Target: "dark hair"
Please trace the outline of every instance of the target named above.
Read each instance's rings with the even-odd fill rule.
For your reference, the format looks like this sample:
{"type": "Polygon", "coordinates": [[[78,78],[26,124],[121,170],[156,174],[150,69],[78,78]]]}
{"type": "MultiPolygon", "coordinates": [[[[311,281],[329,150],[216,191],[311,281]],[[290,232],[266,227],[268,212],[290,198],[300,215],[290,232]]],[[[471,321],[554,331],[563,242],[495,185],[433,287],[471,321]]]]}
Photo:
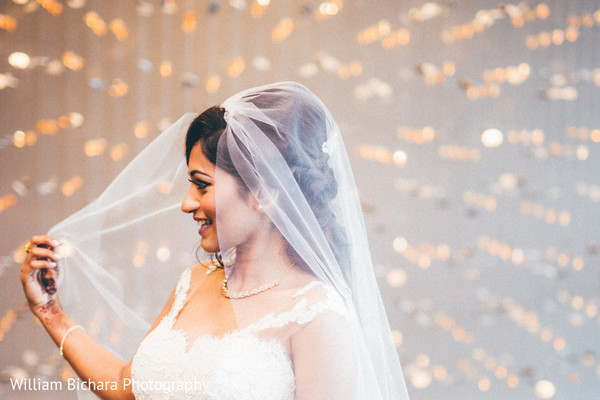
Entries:
{"type": "MultiPolygon", "coordinates": [[[[297,117],[293,119],[294,129],[290,132],[300,132],[301,137],[281,129],[277,130],[270,125],[257,121],[253,121],[277,148],[286,161],[293,175],[319,223],[345,276],[350,268],[344,268],[350,255],[345,233],[338,224],[329,203],[337,195],[337,184],[333,171],[327,164],[329,155],[322,150],[326,135],[325,117],[321,110],[290,104],[281,104],[282,107],[288,107],[297,117]],[[315,121],[312,125],[305,121],[315,121]]],[[[216,165],[218,142],[227,125],[224,116],[225,110],[218,106],[213,106],[202,113],[191,123],[186,136],[186,159],[189,165],[190,151],[199,142],[204,156],[216,165]]],[[[219,159],[219,166],[239,181],[242,190],[248,190],[229,158],[219,159]]],[[[295,263],[304,266],[295,250],[288,246],[288,253],[295,263]]],[[[257,97],[251,101],[261,109],[261,98],[257,97]]],[[[224,152],[224,157],[229,153],[224,152]]]]}
{"type": "Polygon", "coordinates": [[[186,151],[186,161],[189,165],[189,160],[192,149],[196,143],[200,142],[204,155],[214,164],[216,164],[216,160],[218,141],[221,135],[224,131],[227,125],[224,118],[224,109],[218,106],[214,106],[206,110],[192,121],[187,132],[185,145],[186,151]]]}

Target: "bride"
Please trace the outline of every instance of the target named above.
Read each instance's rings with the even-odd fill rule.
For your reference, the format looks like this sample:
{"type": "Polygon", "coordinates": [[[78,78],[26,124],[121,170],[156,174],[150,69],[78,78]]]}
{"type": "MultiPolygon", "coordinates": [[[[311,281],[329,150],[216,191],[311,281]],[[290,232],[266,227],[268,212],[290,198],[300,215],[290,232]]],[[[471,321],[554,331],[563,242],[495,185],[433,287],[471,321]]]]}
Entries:
{"type": "Polygon", "coordinates": [[[110,399],[409,399],[372,268],[359,201],[340,132],[327,109],[314,94],[298,83],[283,82],[242,91],[198,116],[186,115],[157,138],[115,180],[96,201],[53,228],[48,235],[33,236],[25,251],[29,253],[22,267],[21,279],[29,305],[81,380],[80,394],[110,399]],[[190,260],[189,252],[200,237],[200,248],[212,257],[181,271],[181,260],[190,260]],[[173,197],[183,194],[184,173],[190,182],[180,207],[188,221],[178,219],[173,210],[173,197]],[[163,294],[165,285],[175,286],[165,304],[163,294]],[[151,314],[155,321],[149,325],[145,320],[151,314]],[[185,143],[185,160],[182,155],[181,143],[185,143]]]}

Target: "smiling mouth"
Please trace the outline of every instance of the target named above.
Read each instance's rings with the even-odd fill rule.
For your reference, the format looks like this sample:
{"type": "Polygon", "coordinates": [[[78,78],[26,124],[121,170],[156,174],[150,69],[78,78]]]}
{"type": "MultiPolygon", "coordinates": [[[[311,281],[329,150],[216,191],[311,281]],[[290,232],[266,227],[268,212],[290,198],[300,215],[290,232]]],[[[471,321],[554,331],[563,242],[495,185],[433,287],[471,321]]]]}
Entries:
{"type": "Polygon", "coordinates": [[[208,219],[200,219],[199,218],[198,223],[200,226],[199,230],[199,234],[202,235],[212,224],[212,220],[208,219]]]}

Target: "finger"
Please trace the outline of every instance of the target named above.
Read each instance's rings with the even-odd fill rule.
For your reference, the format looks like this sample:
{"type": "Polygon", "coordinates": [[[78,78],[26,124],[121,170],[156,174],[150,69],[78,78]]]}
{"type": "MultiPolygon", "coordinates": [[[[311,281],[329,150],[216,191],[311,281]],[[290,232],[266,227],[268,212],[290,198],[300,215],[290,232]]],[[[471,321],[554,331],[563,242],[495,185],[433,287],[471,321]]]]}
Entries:
{"type": "Polygon", "coordinates": [[[60,241],[56,238],[46,235],[35,235],[37,236],[33,236],[30,240],[32,248],[35,246],[35,247],[39,247],[41,245],[45,245],[52,249],[60,245],[60,241]]]}
{"type": "Polygon", "coordinates": [[[27,276],[33,276],[34,271],[37,271],[41,269],[45,269],[52,270],[56,269],[58,265],[56,262],[49,260],[40,260],[36,259],[24,264],[21,267],[21,273],[22,279],[27,276]]]}
{"type": "Polygon", "coordinates": [[[30,251],[29,255],[35,258],[49,258],[53,260],[54,261],[58,261],[61,257],[53,251],[55,250],[48,249],[41,247],[33,247],[30,251]]]}
{"type": "Polygon", "coordinates": [[[28,264],[34,269],[40,269],[44,268],[48,269],[52,269],[56,268],[58,264],[56,262],[48,260],[33,260],[28,264]]]}

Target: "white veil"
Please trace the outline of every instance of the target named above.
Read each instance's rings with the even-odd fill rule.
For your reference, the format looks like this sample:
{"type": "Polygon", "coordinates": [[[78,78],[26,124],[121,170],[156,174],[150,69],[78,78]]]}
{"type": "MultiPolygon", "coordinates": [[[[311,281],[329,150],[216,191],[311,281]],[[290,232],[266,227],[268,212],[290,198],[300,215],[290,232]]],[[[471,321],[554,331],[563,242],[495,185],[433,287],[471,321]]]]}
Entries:
{"type": "Polygon", "coordinates": [[[129,360],[165,303],[181,272],[195,262],[198,242],[194,223],[180,211],[181,199],[187,188],[187,169],[184,156],[184,143],[186,131],[195,114],[186,114],[166,130],[139,154],[117,177],[96,200],[53,227],[48,234],[59,239],[62,245],[56,249],[62,257],[58,263],[59,273],[58,292],[62,306],[75,321],[85,327],[88,332],[122,359],[129,360]]]}
{"type": "MultiPolygon", "coordinates": [[[[284,82],[242,91],[223,102],[227,126],[218,143],[216,182],[221,174],[235,174],[238,180],[254,197],[286,242],[285,251],[292,256],[294,263],[334,290],[342,301],[348,314],[343,334],[351,339],[330,340],[327,356],[343,360],[352,355],[352,374],[346,384],[352,387],[354,399],[409,399],[372,266],[360,203],[341,134],[327,109],[316,96],[303,86],[292,82],[284,82]]],[[[62,282],[59,288],[62,303],[67,312],[102,343],[124,359],[129,359],[167,298],[182,270],[195,263],[199,240],[194,222],[179,209],[187,184],[183,145],[187,129],[194,116],[185,115],[162,134],[128,166],[96,201],[53,228],[49,233],[63,240],[63,258],[60,263],[62,282]]],[[[274,313],[275,307],[256,296],[253,307],[248,308],[242,300],[231,301],[237,321],[246,321],[274,313]]],[[[216,186],[217,227],[227,226],[226,193],[216,186]]],[[[230,230],[219,229],[220,250],[236,248],[236,240],[230,230]]],[[[268,335],[281,339],[303,329],[299,324],[293,329],[286,328],[268,335]]],[[[236,285],[234,273],[229,284],[236,285]]],[[[198,257],[206,259],[211,257],[203,253],[198,257]]],[[[304,356],[292,353],[292,359],[304,356]]]]}

